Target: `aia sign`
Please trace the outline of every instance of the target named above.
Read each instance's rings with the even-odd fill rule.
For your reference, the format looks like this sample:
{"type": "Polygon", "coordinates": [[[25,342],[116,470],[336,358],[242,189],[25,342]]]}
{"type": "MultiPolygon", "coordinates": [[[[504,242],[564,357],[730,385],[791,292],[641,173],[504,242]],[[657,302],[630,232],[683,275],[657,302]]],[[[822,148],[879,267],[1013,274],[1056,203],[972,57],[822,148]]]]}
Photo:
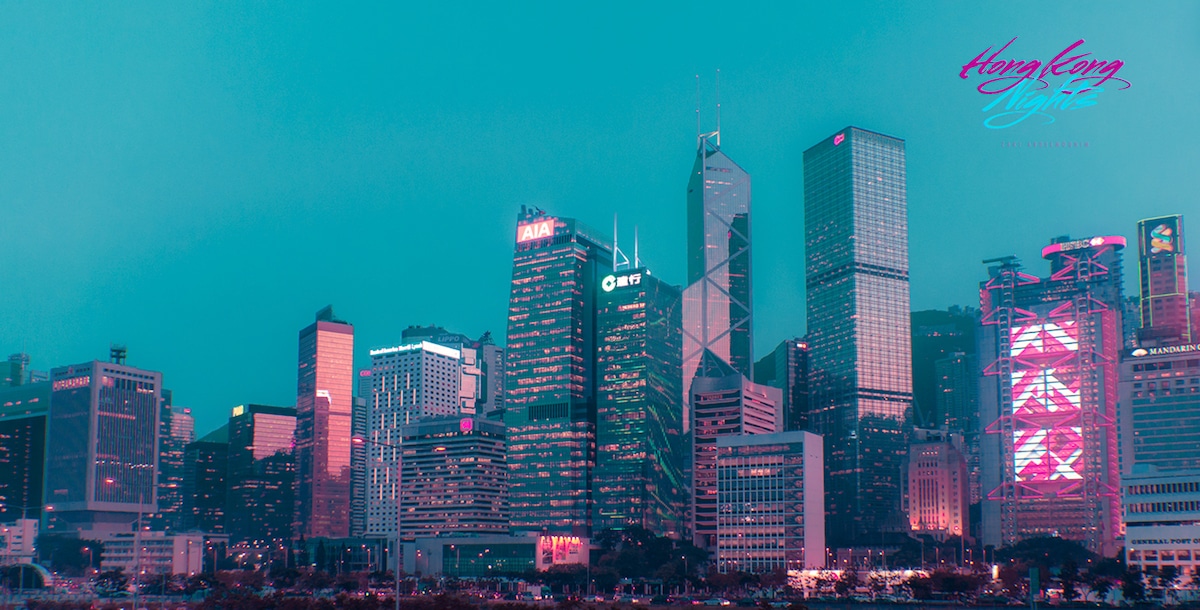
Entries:
{"type": "Polygon", "coordinates": [[[547,219],[538,222],[518,225],[517,230],[517,243],[522,243],[538,239],[550,237],[553,235],[554,223],[554,219],[547,219]]]}

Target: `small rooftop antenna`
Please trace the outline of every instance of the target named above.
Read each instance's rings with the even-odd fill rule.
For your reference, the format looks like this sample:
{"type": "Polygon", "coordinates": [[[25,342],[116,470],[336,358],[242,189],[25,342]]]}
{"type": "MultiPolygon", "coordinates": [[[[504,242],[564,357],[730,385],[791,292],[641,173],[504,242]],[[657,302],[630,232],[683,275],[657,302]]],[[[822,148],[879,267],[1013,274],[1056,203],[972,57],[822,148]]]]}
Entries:
{"type": "Polygon", "coordinates": [[[720,146],[720,112],[721,108],[720,99],[719,78],[720,72],[719,67],[716,71],[716,143],[718,150],[720,146]]]}
{"type": "Polygon", "coordinates": [[[618,246],[617,233],[618,226],[617,221],[617,215],[614,213],[613,244],[613,272],[618,271],[624,268],[628,268],[630,264],[629,258],[622,252],[618,246]]]}
{"type": "Polygon", "coordinates": [[[638,234],[638,228],[635,224],[635,231],[634,254],[634,268],[641,268],[640,259],[638,252],[639,247],[638,234]]]}

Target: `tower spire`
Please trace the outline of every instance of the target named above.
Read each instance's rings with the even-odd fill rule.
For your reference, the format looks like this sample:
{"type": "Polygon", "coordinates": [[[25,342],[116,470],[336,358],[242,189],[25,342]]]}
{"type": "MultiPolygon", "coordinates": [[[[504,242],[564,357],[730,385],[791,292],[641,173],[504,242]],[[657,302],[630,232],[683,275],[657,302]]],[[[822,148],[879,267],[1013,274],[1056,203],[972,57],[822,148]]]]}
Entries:
{"type": "Polygon", "coordinates": [[[716,145],[719,150],[720,144],[720,124],[721,112],[719,79],[720,73],[719,67],[716,71],[716,87],[715,85],[716,93],[716,145]]]}

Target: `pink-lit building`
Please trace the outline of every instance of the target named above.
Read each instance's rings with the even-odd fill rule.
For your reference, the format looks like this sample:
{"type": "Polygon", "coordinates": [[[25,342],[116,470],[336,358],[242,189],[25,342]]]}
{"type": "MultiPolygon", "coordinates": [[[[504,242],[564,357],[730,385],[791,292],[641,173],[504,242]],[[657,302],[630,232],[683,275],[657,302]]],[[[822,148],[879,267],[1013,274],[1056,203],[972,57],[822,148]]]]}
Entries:
{"type": "Polygon", "coordinates": [[[1177,344],[1193,343],[1191,300],[1188,290],[1186,258],[1183,237],[1183,218],[1180,214],[1141,220],[1138,224],[1139,250],[1140,314],[1139,342],[1142,347],[1177,344]]]}
{"type": "Polygon", "coordinates": [[[981,362],[984,374],[980,388],[981,421],[985,428],[982,450],[982,532],[984,545],[1007,546],[1029,537],[1058,536],[1084,543],[1089,549],[1109,556],[1114,552],[1120,517],[1117,432],[1116,428],[1118,364],[1122,340],[1122,275],[1121,252],[1127,242],[1120,236],[1100,236],[1084,239],[1057,238],[1041,252],[1051,264],[1051,274],[1043,279],[1024,272],[1014,256],[993,260],[989,280],[981,284],[981,362]]]}
{"type": "Polygon", "coordinates": [[[908,515],[911,529],[914,533],[931,535],[937,539],[943,540],[951,536],[963,536],[967,531],[968,517],[969,481],[962,436],[927,430],[915,430],[912,444],[909,450],[908,475],[908,515]]]}
{"type": "Polygon", "coordinates": [[[353,353],[354,333],[353,326],[335,317],[330,306],[318,312],[316,322],[300,331],[299,338],[298,387],[296,414],[296,433],[297,491],[293,536],[343,538],[349,536],[349,520],[351,469],[351,432],[354,383],[353,353]]]}

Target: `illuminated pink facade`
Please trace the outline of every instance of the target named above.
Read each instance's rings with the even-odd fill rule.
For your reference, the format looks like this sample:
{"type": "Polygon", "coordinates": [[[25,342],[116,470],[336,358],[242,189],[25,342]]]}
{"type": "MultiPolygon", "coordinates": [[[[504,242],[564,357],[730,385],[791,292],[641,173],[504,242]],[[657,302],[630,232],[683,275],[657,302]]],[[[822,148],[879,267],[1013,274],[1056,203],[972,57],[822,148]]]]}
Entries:
{"type": "Polygon", "coordinates": [[[296,415],[296,432],[297,496],[293,534],[306,537],[349,537],[349,519],[351,464],[351,432],[354,378],[353,359],[353,326],[335,318],[331,308],[327,307],[318,313],[316,322],[299,333],[298,388],[296,415]]]}
{"type": "Polygon", "coordinates": [[[984,379],[981,388],[981,418],[987,427],[983,455],[985,499],[983,509],[984,544],[1010,545],[1029,537],[1055,535],[1082,542],[1095,552],[1111,554],[1119,527],[1118,459],[1116,429],[1118,355],[1121,347],[1121,251],[1126,241],[1119,237],[1098,237],[1077,241],[1060,240],[1043,250],[1043,256],[1051,262],[1051,276],[1043,279],[1023,273],[1014,258],[1000,259],[981,291],[984,379]]]}

